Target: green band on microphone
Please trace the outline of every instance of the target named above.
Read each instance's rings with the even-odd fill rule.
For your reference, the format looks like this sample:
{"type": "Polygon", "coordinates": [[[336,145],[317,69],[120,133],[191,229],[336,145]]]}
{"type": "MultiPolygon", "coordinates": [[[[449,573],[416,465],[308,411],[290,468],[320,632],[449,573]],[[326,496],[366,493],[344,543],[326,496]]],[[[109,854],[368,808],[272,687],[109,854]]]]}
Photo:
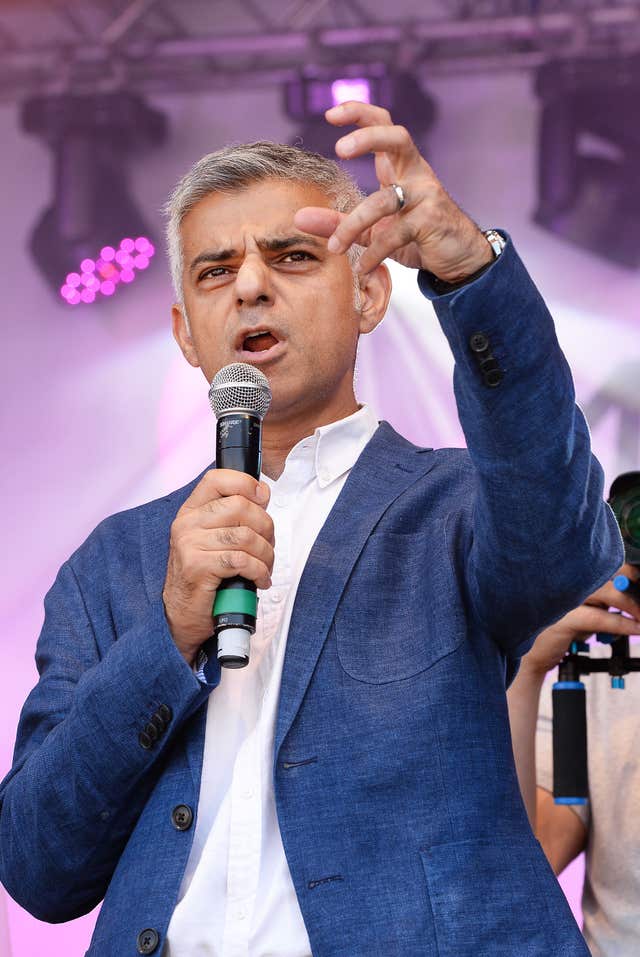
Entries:
{"type": "Polygon", "coordinates": [[[244,588],[223,588],[217,592],[213,608],[213,615],[240,613],[257,617],[257,596],[255,592],[244,588]]]}

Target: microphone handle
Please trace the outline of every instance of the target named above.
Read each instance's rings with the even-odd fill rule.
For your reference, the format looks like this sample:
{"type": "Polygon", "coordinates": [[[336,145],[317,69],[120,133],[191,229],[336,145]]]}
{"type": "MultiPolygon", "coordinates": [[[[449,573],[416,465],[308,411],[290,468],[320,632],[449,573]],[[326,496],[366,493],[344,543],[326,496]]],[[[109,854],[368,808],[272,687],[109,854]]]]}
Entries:
{"type": "MultiPolygon", "coordinates": [[[[221,666],[235,669],[247,666],[249,661],[251,635],[255,632],[257,611],[257,592],[255,583],[238,576],[223,580],[218,588],[212,611],[214,632],[217,639],[217,657],[221,666]]],[[[254,413],[242,410],[236,410],[222,415],[217,419],[216,438],[216,467],[241,471],[259,480],[261,468],[261,418],[254,413]]]]}

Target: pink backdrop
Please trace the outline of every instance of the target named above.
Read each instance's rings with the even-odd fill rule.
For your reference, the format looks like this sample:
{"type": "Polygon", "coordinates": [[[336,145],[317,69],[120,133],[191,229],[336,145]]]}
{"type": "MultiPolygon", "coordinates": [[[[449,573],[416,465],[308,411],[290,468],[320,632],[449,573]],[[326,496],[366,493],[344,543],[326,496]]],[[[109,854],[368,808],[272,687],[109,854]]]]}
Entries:
{"type": "MultiPolygon", "coordinates": [[[[60,564],[104,515],[148,499],[187,481],[211,459],[213,430],[204,380],[179,357],[169,334],[170,291],[161,256],[143,280],[100,308],[78,313],[55,303],[26,252],[27,236],[50,191],[49,156],[39,142],[18,132],[15,108],[0,106],[0,173],[3,184],[4,262],[1,436],[6,465],[0,476],[3,523],[0,698],[0,767],[8,769],[19,709],[35,678],[33,647],[42,619],[42,598],[60,564]]],[[[557,317],[559,336],[574,368],[579,399],[593,419],[593,442],[610,479],[625,468],[640,467],[637,447],[624,434],[624,423],[639,421],[640,339],[636,306],[640,291],[639,277],[562,243],[533,226],[536,107],[527,75],[437,80],[431,87],[440,104],[440,120],[429,141],[427,155],[456,198],[480,223],[508,228],[557,317]]],[[[452,400],[450,355],[433,315],[415,290],[415,277],[397,267],[392,310],[381,328],[361,346],[358,394],[413,439],[429,445],[460,444],[461,436],[452,400]]],[[[155,102],[171,115],[171,142],[133,171],[133,189],[149,220],[159,224],[158,210],[173,182],[197,156],[230,140],[265,137],[287,140],[294,132],[281,114],[277,89],[232,94],[163,97],[155,102]]],[[[14,957],[70,957],[87,949],[95,914],[63,926],[43,925],[9,902],[8,919],[14,957]]],[[[563,881],[576,907],[580,877],[579,863],[563,881]]],[[[9,954],[9,945],[0,907],[0,954],[9,954]]]]}

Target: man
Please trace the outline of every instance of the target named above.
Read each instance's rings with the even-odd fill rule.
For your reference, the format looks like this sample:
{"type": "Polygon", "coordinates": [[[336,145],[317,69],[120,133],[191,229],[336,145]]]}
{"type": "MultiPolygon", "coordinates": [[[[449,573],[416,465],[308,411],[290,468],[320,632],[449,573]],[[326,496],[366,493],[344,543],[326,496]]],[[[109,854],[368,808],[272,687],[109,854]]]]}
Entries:
{"type": "Polygon", "coordinates": [[[536,632],[601,584],[622,561],[617,525],[602,499],[602,479],[549,316],[510,243],[493,231],[486,236],[452,201],[403,129],[378,107],[352,102],[328,111],[329,123],[359,127],[336,143],[340,158],[374,153],[381,190],[362,200],[333,163],[268,143],[227,149],[201,160],[179,185],[170,203],[169,238],[179,299],[173,310],[173,332],[188,361],[210,377],[230,361],[252,361],[267,373],[274,398],[264,426],[263,481],[216,469],[164,499],[106,520],[63,568],[50,594],[38,654],[41,677],[23,712],[13,770],[2,789],[2,878],[11,893],[42,919],[65,920],[85,912],[106,896],[89,954],[98,957],[132,954],[360,957],[586,955],[586,949],[543,854],[533,839],[518,789],[509,736],[504,682],[536,632]],[[373,330],[386,311],[390,278],[381,260],[390,255],[419,271],[420,287],[434,303],[456,359],[456,394],[470,452],[416,449],[354,400],[353,373],[358,335],[373,330]],[[261,588],[260,620],[246,671],[229,673],[198,657],[211,631],[211,604],[221,580],[240,573],[261,588]]]}
{"type": "MultiPolygon", "coordinates": [[[[555,873],[559,875],[573,859],[586,850],[586,870],[582,901],[585,938],[594,957],[635,957],[640,926],[637,902],[640,891],[640,831],[636,806],[640,775],[637,752],[640,711],[638,705],[639,675],[629,673],[625,691],[613,690],[606,674],[596,674],[587,679],[589,802],[586,806],[554,804],[553,797],[551,681],[544,681],[548,671],[557,666],[573,641],[582,641],[595,632],[630,636],[640,632],[640,602],[607,582],[581,605],[538,636],[531,651],[523,659],[519,672],[507,694],[517,771],[532,826],[555,873]],[[611,608],[625,611],[624,617],[611,608]]],[[[590,646],[591,657],[609,656],[611,650],[600,644],[590,646]]],[[[632,580],[638,578],[638,568],[626,564],[620,571],[632,580]]],[[[637,653],[637,646],[631,646],[631,654],[637,653]]]]}

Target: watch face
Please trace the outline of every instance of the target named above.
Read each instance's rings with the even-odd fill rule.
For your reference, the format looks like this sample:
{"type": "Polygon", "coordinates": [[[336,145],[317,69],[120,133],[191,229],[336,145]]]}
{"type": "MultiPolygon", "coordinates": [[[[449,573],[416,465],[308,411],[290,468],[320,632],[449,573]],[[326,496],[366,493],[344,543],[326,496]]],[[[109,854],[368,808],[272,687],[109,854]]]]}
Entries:
{"type": "Polygon", "coordinates": [[[500,255],[506,246],[506,242],[500,234],[495,229],[490,229],[483,231],[483,234],[493,249],[496,258],[500,255]]]}

